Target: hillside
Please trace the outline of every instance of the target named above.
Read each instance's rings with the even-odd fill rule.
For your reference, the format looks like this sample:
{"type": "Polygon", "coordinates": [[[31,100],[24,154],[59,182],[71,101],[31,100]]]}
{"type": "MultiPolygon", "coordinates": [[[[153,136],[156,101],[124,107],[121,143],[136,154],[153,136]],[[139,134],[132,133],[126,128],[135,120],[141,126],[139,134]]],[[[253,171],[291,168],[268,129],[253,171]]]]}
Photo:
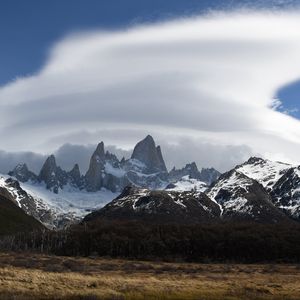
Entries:
{"type": "Polygon", "coordinates": [[[0,196],[0,235],[11,234],[15,234],[13,233],[42,229],[43,225],[34,218],[28,215],[20,208],[7,198],[1,195],[0,196]]]}

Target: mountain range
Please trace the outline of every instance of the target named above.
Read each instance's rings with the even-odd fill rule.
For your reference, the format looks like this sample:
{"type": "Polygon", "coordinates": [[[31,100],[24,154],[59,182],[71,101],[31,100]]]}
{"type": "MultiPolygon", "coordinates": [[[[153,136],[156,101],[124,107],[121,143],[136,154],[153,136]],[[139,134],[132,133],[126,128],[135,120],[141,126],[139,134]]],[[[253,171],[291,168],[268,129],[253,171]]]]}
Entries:
{"type": "Polygon", "coordinates": [[[104,142],[99,143],[91,158],[87,174],[81,174],[78,164],[74,164],[73,170],[67,171],[57,166],[55,157],[51,154],[45,162],[38,175],[30,171],[25,163],[19,164],[7,175],[3,175],[0,179],[0,195],[8,197],[27,214],[32,216],[49,228],[61,228],[73,223],[82,221],[86,222],[105,219],[138,220],[160,223],[172,222],[179,223],[238,222],[247,222],[274,223],[300,220],[300,167],[280,162],[275,162],[257,157],[253,157],[223,174],[212,168],[199,170],[195,162],[189,163],[184,168],[167,170],[160,146],[156,145],[152,137],[149,135],[135,146],[130,158],[119,160],[115,154],[105,151],[104,142]]]}
{"type": "Polygon", "coordinates": [[[194,162],[188,164],[182,169],[173,168],[169,173],[166,167],[160,146],[156,145],[153,137],[149,135],[135,145],[130,159],[123,158],[119,160],[116,155],[105,150],[104,143],[100,141],[90,159],[89,167],[86,173],[82,174],[77,163],[70,171],[63,170],[56,162],[55,156],[51,155],[47,158],[38,174],[31,172],[25,163],[19,163],[8,175],[2,175],[2,187],[8,189],[16,198],[17,203],[23,210],[51,228],[60,228],[73,222],[81,220],[83,216],[96,209],[100,208],[119,195],[126,186],[131,185],[141,188],[145,188],[153,190],[159,190],[167,188],[181,190],[184,185],[187,190],[195,186],[199,189],[203,190],[221,174],[213,168],[199,170],[194,162]]]}

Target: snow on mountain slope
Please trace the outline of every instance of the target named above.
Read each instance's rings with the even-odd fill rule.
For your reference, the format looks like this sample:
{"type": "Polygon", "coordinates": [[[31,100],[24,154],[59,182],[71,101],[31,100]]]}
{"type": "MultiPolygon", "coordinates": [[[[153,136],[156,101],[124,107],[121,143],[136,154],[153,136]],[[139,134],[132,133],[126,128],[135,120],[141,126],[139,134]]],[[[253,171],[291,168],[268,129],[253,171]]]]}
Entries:
{"type": "Polygon", "coordinates": [[[165,189],[169,191],[189,191],[196,190],[194,191],[204,192],[208,187],[208,185],[206,183],[190,177],[188,174],[187,176],[183,176],[181,179],[176,182],[168,184],[166,188],[165,189]]]}
{"type": "Polygon", "coordinates": [[[85,217],[84,222],[104,220],[141,220],[146,222],[165,223],[188,224],[204,223],[219,219],[220,213],[219,206],[210,199],[203,193],[195,191],[188,191],[180,192],[161,190],[152,191],[152,190],[128,186],[123,191],[117,198],[99,210],[92,213],[85,217]]]}
{"type": "Polygon", "coordinates": [[[222,218],[226,220],[268,222],[274,223],[288,219],[282,212],[273,205],[271,197],[261,184],[260,184],[255,180],[246,176],[242,173],[234,169],[222,175],[212,186],[208,191],[207,194],[210,198],[220,205],[222,218]]]}
{"type": "Polygon", "coordinates": [[[289,215],[295,218],[300,219],[300,166],[291,168],[277,181],[272,190],[271,194],[277,206],[285,211],[289,215]]]}
{"type": "Polygon", "coordinates": [[[227,207],[232,211],[241,211],[246,210],[242,208],[248,203],[245,199],[241,198],[240,194],[244,193],[247,189],[252,183],[251,179],[236,171],[232,171],[222,175],[216,183],[211,187],[207,193],[208,196],[220,206],[222,216],[227,207]]]}
{"type": "Polygon", "coordinates": [[[269,192],[278,180],[284,175],[286,171],[292,167],[292,165],[280,162],[276,162],[255,157],[251,157],[248,161],[243,164],[236,167],[235,170],[257,181],[265,187],[269,192]]]}
{"type": "Polygon", "coordinates": [[[73,214],[78,217],[82,217],[92,210],[99,208],[103,206],[116,197],[120,193],[113,193],[105,189],[97,192],[91,192],[81,191],[77,189],[70,186],[66,186],[61,190],[59,194],[55,194],[48,190],[46,190],[43,184],[36,184],[32,185],[27,183],[22,183],[21,186],[22,188],[35,198],[42,199],[48,206],[65,213],[69,213],[73,214]]]}
{"type": "Polygon", "coordinates": [[[295,219],[300,219],[300,167],[289,164],[267,160],[260,158],[252,157],[245,163],[236,167],[235,170],[257,181],[262,184],[271,196],[274,205],[295,219]]]}
{"type": "Polygon", "coordinates": [[[60,190],[59,194],[56,194],[49,190],[47,190],[44,183],[33,183],[29,182],[25,183],[20,183],[11,177],[4,175],[0,175],[0,186],[8,191],[14,201],[27,213],[33,216],[39,220],[49,228],[60,228],[71,223],[81,220],[83,217],[92,211],[100,208],[115,198],[119,194],[103,189],[96,192],[91,192],[81,191],[71,186],[66,186],[60,190]]]}

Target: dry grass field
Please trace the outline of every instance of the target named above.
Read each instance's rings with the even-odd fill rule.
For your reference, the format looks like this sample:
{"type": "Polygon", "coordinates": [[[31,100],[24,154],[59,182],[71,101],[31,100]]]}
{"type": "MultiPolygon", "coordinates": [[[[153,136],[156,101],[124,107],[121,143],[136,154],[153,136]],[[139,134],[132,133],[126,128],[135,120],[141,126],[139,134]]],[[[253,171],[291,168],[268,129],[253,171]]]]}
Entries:
{"type": "Polygon", "coordinates": [[[27,254],[9,254],[1,253],[0,258],[0,299],[11,299],[15,300],[24,299],[82,299],[86,300],[107,299],[121,300],[130,299],[198,299],[232,299],[300,299],[300,267],[295,265],[252,265],[224,264],[197,264],[150,262],[117,260],[98,258],[74,258],[27,254]]]}

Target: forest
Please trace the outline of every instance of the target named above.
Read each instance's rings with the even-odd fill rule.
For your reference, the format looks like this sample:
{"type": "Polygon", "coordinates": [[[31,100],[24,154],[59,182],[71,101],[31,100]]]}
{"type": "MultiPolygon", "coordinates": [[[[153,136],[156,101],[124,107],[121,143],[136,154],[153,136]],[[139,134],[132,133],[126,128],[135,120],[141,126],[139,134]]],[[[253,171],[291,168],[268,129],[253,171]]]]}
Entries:
{"type": "Polygon", "coordinates": [[[51,254],[62,256],[88,256],[168,261],[173,262],[177,261],[206,263],[215,262],[250,263],[267,263],[271,262],[280,263],[300,263],[300,223],[283,223],[270,225],[253,223],[224,223],[201,225],[181,225],[171,224],[157,225],[140,222],[114,222],[102,221],[76,225],[61,231],[42,230],[20,233],[13,235],[8,235],[0,237],[0,251],[28,251],[36,253],[51,254]]]}

